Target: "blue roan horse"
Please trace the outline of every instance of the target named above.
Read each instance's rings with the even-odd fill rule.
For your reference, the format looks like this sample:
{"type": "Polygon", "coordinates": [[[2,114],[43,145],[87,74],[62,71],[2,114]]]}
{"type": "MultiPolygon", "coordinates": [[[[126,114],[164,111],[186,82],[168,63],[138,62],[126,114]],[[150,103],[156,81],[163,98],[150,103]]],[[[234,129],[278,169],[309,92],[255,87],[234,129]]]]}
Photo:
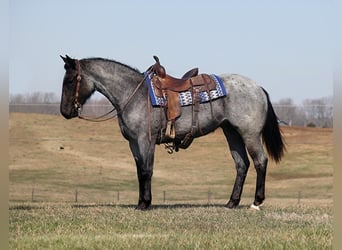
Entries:
{"type": "MultiPolygon", "coordinates": [[[[166,116],[160,112],[160,108],[153,108],[148,101],[148,89],[144,83],[144,74],[135,69],[116,61],[99,58],[93,58],[78,60],[67,57],[61,57],[65,63],[64,67],[66,71],[64,78],[60,108],[61,114],[68,119],[77,117],[79,109],[95,91],[102,93],[112,104],[117,111],[119,123],[122,135],[127,139],[136,164],[139,186],[139,198],[137,209],[146,210],[151,204],[152,199],[151,188],[151,180],[153,172],[155,145],[165,143],[161,138],[160,131],[166,127],[166,116]]],[[[240,75],[233,74],[220,76],[226,88],[227,95],[214,101],[200,105],[198,115],[201,133],[197,132],[194,137],[203,136],[217,129],[222,128],[230,149],[231,153],[236,165],[237,174],[232,193],[226,207],[231,208],[237,207],[240,201],[243,187],[250,163],[247,154],[251,156],[257,173],[255,197],[252,207],[258,210],[265,198],[265,182],[268,159],[264,151],[261,141],[261,137],[271,158],[278,163],[284,154],[285,147],[277,118],[266,91],[251,80],[240,75]]],[[[191,129],[193,112],[191,105],[182,107],[182,115],[175,121],[176,139],[182,140],[191,129]]]]}

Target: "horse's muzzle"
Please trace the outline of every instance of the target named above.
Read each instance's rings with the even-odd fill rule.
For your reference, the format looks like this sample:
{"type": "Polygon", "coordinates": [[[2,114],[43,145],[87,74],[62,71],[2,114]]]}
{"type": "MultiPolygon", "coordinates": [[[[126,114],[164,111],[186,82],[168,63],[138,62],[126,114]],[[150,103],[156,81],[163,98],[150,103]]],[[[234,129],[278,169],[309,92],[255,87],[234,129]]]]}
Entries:
{"type": "Polygon", "coordinates": [[[77,117],[78,117],[79,113],[78,109],[74,107],[72,107],[67,111],[62,108],[61,109],[60,111],[63,117],[67,119],[71,119],[77,117]]]}

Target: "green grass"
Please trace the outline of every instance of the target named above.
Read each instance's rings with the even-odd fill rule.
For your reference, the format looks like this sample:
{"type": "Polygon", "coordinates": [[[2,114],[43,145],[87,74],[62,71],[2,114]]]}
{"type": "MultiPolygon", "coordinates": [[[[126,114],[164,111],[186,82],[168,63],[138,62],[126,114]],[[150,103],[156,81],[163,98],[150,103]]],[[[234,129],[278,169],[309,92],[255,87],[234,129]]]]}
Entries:
{"type": "Polygon", "coordinates": [[[289,207],[285,208],[269,207],[259,212],[242,207],[236,210],[228,210],[221,206],[193,205],[174,205],[170,206],[162,205],[156,206],[151,210],[144,212],[134,210],[132,206],[117,206],[109,204],[87,204],[79,205],[75,204],[23,203],[18,203],[10,205],[10,237],[9,241],[11,249],[331,249],[332,239],[332,211],[328,208],[289,207]]]}

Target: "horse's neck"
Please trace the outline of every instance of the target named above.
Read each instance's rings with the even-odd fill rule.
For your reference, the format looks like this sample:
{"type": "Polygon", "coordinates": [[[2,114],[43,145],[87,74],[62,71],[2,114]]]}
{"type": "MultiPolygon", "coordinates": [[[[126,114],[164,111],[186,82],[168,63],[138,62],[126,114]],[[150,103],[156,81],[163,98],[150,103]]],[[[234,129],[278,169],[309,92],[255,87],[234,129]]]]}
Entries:
{"type": "Polygon", "coordinates": [[[139,81],[143,78],[142,74],[134,71],[121,65],[113,63],[114,64],[105,64],[99,69],[95,71],[96,77],[95,86],[97,91],[104,95],[113,105],[117,110],[122,110],[128,100],[136,87],[139,81]]]}

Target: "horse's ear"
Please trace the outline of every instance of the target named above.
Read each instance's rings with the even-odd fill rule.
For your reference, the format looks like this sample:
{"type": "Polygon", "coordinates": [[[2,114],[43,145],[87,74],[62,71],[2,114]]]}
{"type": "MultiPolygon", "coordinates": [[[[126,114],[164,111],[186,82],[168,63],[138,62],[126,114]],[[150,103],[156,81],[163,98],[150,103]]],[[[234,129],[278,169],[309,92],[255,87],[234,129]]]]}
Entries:
{"type": "Polygon", "coordinates": [[[61,59],[65,62],[66,62],[66,57],[64,57],[61,55],[60,54],[61,59]]]}
{"type": "Polygon", "coordinates": [[[67,54],[65,57],[64,57],[60,55],[60,56],[64,62],[65,63],[64,67],[66,68],[64,69],[73,68],[71,69],[76,69],[76,64],[75,59],[70,58],[67,54]]]}

